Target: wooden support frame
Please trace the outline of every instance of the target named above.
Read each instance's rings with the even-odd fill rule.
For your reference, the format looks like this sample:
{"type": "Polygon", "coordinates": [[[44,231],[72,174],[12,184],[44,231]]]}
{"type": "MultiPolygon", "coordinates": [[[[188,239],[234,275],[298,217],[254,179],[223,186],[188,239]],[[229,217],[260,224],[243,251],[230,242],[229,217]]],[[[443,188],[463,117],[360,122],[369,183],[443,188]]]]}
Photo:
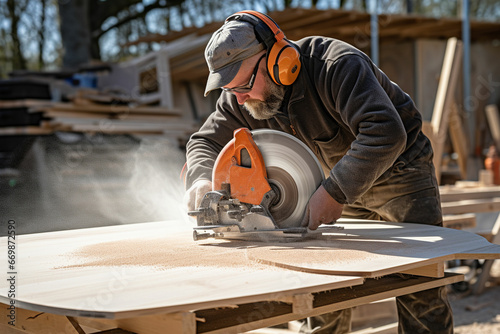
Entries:
{"type": "Polygon", "coordinates": [[[445,269],[444,262],[441,262],[433,264],[425,266],[424,266],[410,270],[404,271],[401,273],[405,274],[416,275],[428,277],[441,278],[445,276],[445,269]]]}
{"type": "MultiPolygon", "coordinates": [[[[100,319],[77,317],[69,317],[43,312],[33,311],[20,308],[16,308],[16,314],[15,327],[0,321],[0,329],[7,330],[18,331],[22,333],[45,334],[61,333],[70,334],[85,334],[89,331],[101,330],[103,333],[113,330],[121,330],[120,333],[131,333],[164,334],[167,327],[170,333],[196,333],[196,321],[194,312],[180,312],[115,320],[111,319],[104,320],[100,319]]],[[[0,303],[0,315],[3,319],[7,317],[9,312],[6,305],[0,303]]]]}
{"type": "Polygon", "coordinates": [[[487,118],[491,134],[494,141],[497,149],[500,149],[500,117],[498,109],[499,108],[495,105],[487,105],[485,109],[485,111],[487,118]]]}
{"type": "Polygon", "coordinates": [[[462,118],[461,118],[458,107],[455,101],[452,101],[450,108],[451,108],[449,118],[449,133],[453,148],[458,155],[458,163],[460,170],[460,174],[463,179],[467,179],[467,167],[468,153],[470,150],[466,134],[467,134],[463,126],[462,118]]]}
{"type": "MultiPolygon", "coordinates": [[[[491,268],[495,260],[486,260],[483,264],[482,271],[473,287],[473,293],[477,295],[481,294],[484,290],[486,286],[486,282],[489,281],[491,268]]],[[[499,214],[491,232],[491,243],[500,244],[500,214],[499,214]]]]}
{"type": "MultiPolygon", "coordinates": [[[[14,325],[12,325],[0,320],[0,331],[13,329],[26,333],[49,334],[54,333],[81,334],[83,333],[76,328],[74,324],[70,319],[62,315],[58,315],[42,312],[28,310],[16,307],[15,312],[14,325]],[[54,331],[57,327],[58,331],[54,331]]],[[[0,315],[1,319],[9,319],[10,311],[6,304],[0,304],[0,315]]]]}
{"type": "MultiPolygon", "coordinates": [[[[264,244],[244,246],[241,242],[212,241],[192,247],[192,231],[188,228],[179,230],[177,222],[159,222],[113,226],[18,236],[15,243],[20,249],[18,261],[22,266],[22,280],[18,281],[19,294],[15,300],[1,294],[0,326],[28,333],[85,333],[118,329],[140,334],[153,334],[164,333],[166,328],[172,333],[236,333],[277,324],[457,282],[463,279],[463,275],[443,273],[443,262],[449,259],[494,259],[500,257],[500,246],[487,243],[484,239],[465,232],[417,224],[350,220],[344,219],[338,223],[344,227],[343,234],[327,233],[324,240],[303,241],[299,244],[264,244]],[[154,254],[155,259],[169,249],[176,249],[163,262],[172,261],[175,252],[180,253],[180,260],[185,261],[186,247],[191,251],[190,266],[170,267],[166,270],[158,270],[150,265],[142,266],[148,256],[141,257],[141,266],[119,265],[119,259],[113,259],[114,267],[107,264],[101,267],[94,262],[90,266],[80,267],[82,262],[74,256],[74,250],[90,248],[102,255],[99,245],[121,245],[121,251],[113,250],[109,255],[121,257],[126,249],[138,250],[127,242],[141,240],[140,247],[158,251],[158,240],[151,237],[151,230],[162,236],[161,245],[167,243],[166,249],[154,254]],[[289,270],[255,264],[251,259],[252,251],[254,258],[273,260],[275,254],[278,260],[299,258],[299,270],[289,270]],[[6,306],[14,301],[17,309],[16,318],[20,327],[8,327],[6,306]],[[232,257],[237,265],[220,268],[219,264],[222,257],[232,257]],[[362,252],[359,264],[355,256],[349,261],[344,261],[345,249],[351,254],[362,252]],[[371,253],[363,249],[372,244],[378,245],[371,253]],[[358,272],[366,276],[353,275],[354,264],[358,272]],[[334,272],[349,272],[349,276],[340,276],[334,272]],[[341,262],[326,262],[327,258],[334,260],[341,257],[341,262]],[[319,270],[328,271],[328,275],[315,272],[319,270]],[[57,284],[51,279],[57,273],[57,284]],[[405,255],[407,248],[414,250],[405,255]],[[42,247],[49,242],[52,247],[42,247]],[[295,255],[284,256],[291,251],[295,255]]],[[[9,286],[3,282],[2,292],[9,286]]],[[[4,245],[8,238],[0,238],[4,245]]]]}
{"type": "MultiPolygon", "coordinates": [[[[313,309],[308,313],[302,314],[301,318],[313,316],[353,307],[388,298],[428,289],[457,282],[462,279],[462,275],[451,274],[447,273],[443,278],[432,278],[415,276],[407,279],[397,275],[386,276],[379,279],[367,279],[363,285],[333,290],[314,294],[313,309]]],[[[237,308],[220,310],[212,309],[196,311],[196,317],[204,319],[204,323],[198,323],[197,333],[224,334],[234,334],[287,322],[298,319],[292,312],[292,305],[278,302],[264,302],[241,305],[237,308]]]]}
{"type": "MultiPolygon", "coordinates": [[[[255,302],[227,307],[144,316],[122,319],[107,319],[72,317],[16,308],[16,327],[0,321],[0,328],[25,333],[47,334],[56,333],[84,334],[90,331],[100,330],[104,333],[122,333],[155,334],[165,333],[165,328],[170,333],[188,334],[201,333],[238,333],[300,319],[307,317],[370,303],[376,301],[463,281],[463,274],[446,273],[440,278],[435,278],[419,276],[410,276],[391,275],[376,279],[367,279],[363,285],[317,292],[312,294],[301,294],[285,300],[255,302]]],[[[6,305],[0,303],[0,315],[3,319],[8,315],[6,305]]]]}
{"type": "MultiPolygon", "coordinates": [[[[430,124],[424,125],[423,129],[424,133],[428,136],[432,144],[434,152],[434,163],[436,172],[436,176],[439,183],[441,176],[441,167],[444,145],[447,135],[450,115],[455,105],[454,98],[460,69],[462,54],[462,43],[456,38],[450,38],[447,43],[442,70],[432,116],[430,124]]],[[[455,125],[458,119],[454,117],[455,125]]]]}
{"type": "Polygon", "coordinates": [[[473,228],[476,227],[477,222],[476,215],[472,213],[465,213],[467,214],[449,215],[444,215],[443,218],[443,227],[457,229],[473,228]]]}
{"type": "Polygon", "coordinates": [[[481,199],[463,200],[451,202],[445,202],[441,204],[443,214],[464,214],[474,212],[489,212],[500,211],[500,197],[488,199],[481,199]]]}
{"type": "Polygon", "coordinates": [[[485,186],[470,188],[463,188],[455,186],[446,185],[440,187],[440,197],[442,202],[450,202],[463,200],[484,199],[489,199],[493,198],[498,197],[500,198],[500,186],[485,186]]]}

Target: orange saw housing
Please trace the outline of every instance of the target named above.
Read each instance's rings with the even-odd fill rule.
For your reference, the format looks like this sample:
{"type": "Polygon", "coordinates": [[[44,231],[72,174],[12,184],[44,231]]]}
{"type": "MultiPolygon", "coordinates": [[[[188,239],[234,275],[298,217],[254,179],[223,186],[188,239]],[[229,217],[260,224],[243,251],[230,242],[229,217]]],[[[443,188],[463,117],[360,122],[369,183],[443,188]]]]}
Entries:
{"type": "Polygon", "coordinates": [[[239,200],[244,203],[257,205],[261,203],[265,194],[271,190],[271,188],[267,180],[267,174],[262,154],[253,139],[250,130],[246,128],[241,128],[234,131],[232,140],[222,149],[215,162],[212,178],[214,191],[224,189],[223,184],[230,184],[231,197],[239,200]],[[242,153],[245,149],[250,159],[250,166],[242,166],[242,153]]]}

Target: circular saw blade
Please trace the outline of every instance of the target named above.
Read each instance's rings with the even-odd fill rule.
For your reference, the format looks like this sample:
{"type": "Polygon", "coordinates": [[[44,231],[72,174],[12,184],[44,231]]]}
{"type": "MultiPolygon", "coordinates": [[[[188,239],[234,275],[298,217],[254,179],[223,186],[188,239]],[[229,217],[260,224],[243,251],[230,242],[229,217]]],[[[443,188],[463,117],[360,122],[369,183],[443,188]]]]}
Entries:
{"type": "Polygon", "coordinates": [[[263,157],[267,172],[268,180],[271,186],[279,195],[277,199],[270,207],[270,212],[279,228],[299,227],[309,200],[324,179],[324,173],[318,160],[311,150],[302,142],[293,136],[284,132],[267,129],[252,130],[253,139],[259,148],[263,157]]]}

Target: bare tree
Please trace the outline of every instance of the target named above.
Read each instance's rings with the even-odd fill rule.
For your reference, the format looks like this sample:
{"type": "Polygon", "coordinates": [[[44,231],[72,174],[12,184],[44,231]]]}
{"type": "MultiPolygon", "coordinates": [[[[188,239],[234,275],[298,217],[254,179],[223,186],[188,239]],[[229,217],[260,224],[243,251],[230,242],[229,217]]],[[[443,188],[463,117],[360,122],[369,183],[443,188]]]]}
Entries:
{"type": "MultiPolygon", "coordinates": [[[[304,2],[297,0],[148,0],[115,0],[111,1],[91,0],[0,0],[0,21],[7,22],[0,26],[0,75],[5,76],[11,69],[44,69],[48,62],[54,66],[54,61],[58,66],[62,60],[63,67],[76,68],[95,59],[105,58],[114,60],[150,51],[152,46],[145,44],[131,49],[119,46],[146,34],[155,33],[166,33],[188,27],[200,27],[215,21],[221,21],[229,15],[239,10],[253,8],[262,8],[267,11],[296,6],[304,6],[304,2]],[[59,18],[47,17],[55,14],[59,8],[59,18]],[[29,33],[20,34],[21,30],[29,33]]],[[[409,13],[436,17],[447,16],[457,16],[461,1],[415,0],[379,0],[379,13],[409,13]]],[[[500,0],[476,0],[471,2],[471,18],[497,20],[500,16],[500,0]]],[[[348,10],[352,9],[366,11],[370,8],[368,0],[321,1],[323,6],[348,10]]],[[[313,6],[320,4],[320,0],[312,0],[307,3],[313,6]]]]}
{"type": "Polygon", "coordinates": [[[21,13],[25,10],[26,6],[26,2],[20,1],[11,0],[7,0],[7,4],[8,14],[10,18],[10,32],[12,40],[12,61],[14,69],[27,69],[26,62],[21,46],[21,42],[19,36],[19,25],[21,18],[21,13]]]}
{"type": "Polygon", "coordinates": [[[105,34],[113,30],[124,26],[125,32],[130,31],[130,26],[131,22],[144,20],[145,16],[150,12],[157,9],[180,6],[185,0],[158,0],[144,4],[142,0],[117,0],[104,2],[99,0],[73,0],[71,1],[59,1],[59,10],[61,21],[61,35],[65,52],[63,60],[63,66],[66,67],[74,68],[87,63],[92,59],[100,59],[101,55],[99,43],[100,38],[105,34]],[[114,23],[109,23],[112,17],[114,23]]]}
{"type": "Polygon", "coordinates": [[[45,28],[46,14],[46,0],[40,0],[41,6],[40,22],[39,26],[38,35],[38,48],[39,52],[38,57],[38,69],[41,70],[45,67],[45,64],[43,56],[45,47],[45,31],[44,26],[45,28]]]}
{"type": "Polygon", "coordinates": [[[413,0],[408,0],[404,1],[406,2],[406,13],[409,14],[413,13],[414,9],[413,4],[413,0]]]}
{"type": "Polygon", "coordinates": [[[59,1],[60,28],[64,51],[63,62],[63,67],[71,69],[76,68],[80,65],[88,63],[90,60],[90,27],[88,18],[89,10],[89,2],[85,0],[74,0],[70,1],[59,1]]]}

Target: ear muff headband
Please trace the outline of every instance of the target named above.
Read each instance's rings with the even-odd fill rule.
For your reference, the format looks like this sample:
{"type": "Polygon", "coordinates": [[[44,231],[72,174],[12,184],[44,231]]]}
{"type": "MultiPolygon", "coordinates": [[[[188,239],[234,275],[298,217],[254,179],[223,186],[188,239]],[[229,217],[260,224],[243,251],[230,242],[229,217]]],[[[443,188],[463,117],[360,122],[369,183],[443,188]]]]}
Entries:
{"type": "Polygon", "coordinates": [[[268,16],[259,12],[249,10],[245,10],[236,13],[227,18],[226,22],[234,19],[243,20],[252,24],[254,28],[257,38],[267,47],[267,69],[270,76],[275,83],[281,85],[291,85],[296,79],[300,71],[301,66],[299,53],[293,45],[286,39],[284,34],[276,23],[268,16]]]}
{"type": "Polygon", "coordinates": [[[250,10],[243,10],[233,15],[244,14],[248,14],[256,17],[266,24],[267,27],[271,30],[276,41],[277,43],[286,37],[274,20],[268,16],[259,12],[250,10]]]}

